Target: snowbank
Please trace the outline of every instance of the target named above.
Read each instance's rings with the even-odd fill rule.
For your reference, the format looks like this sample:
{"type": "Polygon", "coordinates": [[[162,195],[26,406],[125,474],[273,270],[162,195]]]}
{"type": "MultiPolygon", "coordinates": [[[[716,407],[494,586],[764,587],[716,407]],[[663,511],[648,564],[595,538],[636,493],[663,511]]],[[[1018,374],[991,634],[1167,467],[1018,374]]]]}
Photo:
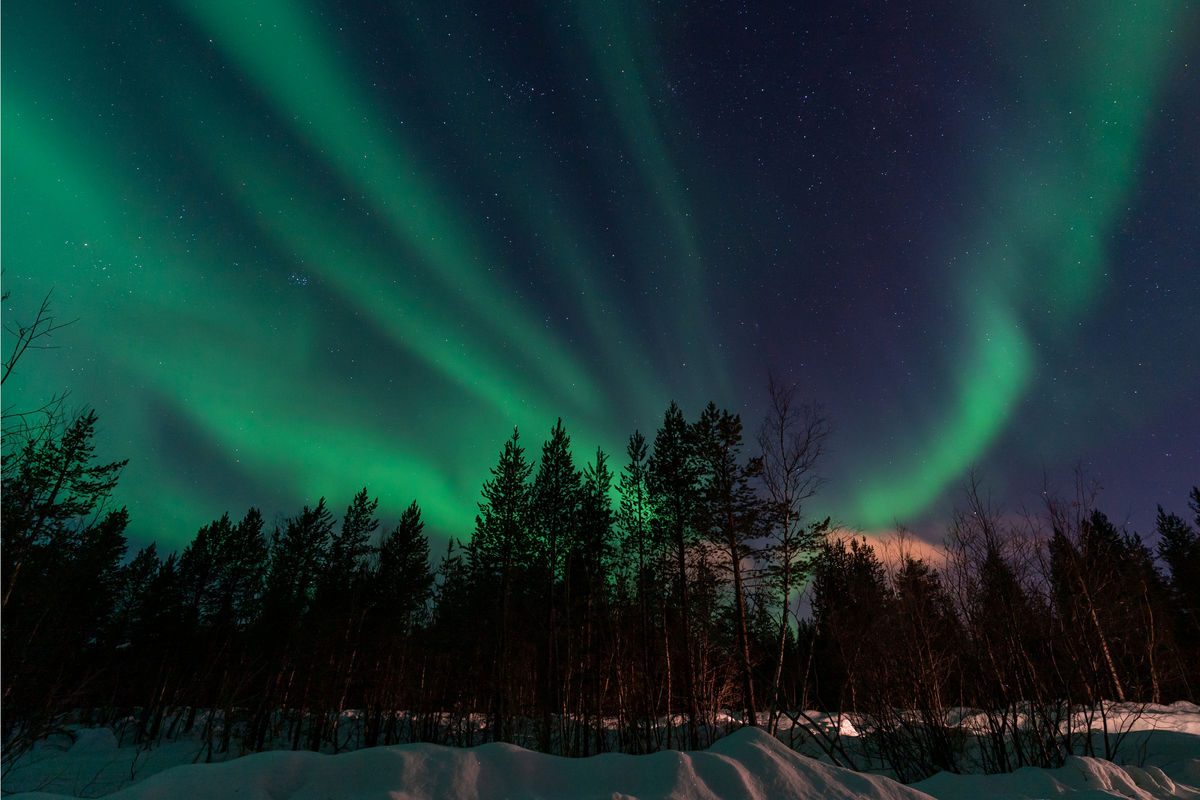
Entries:
{"type": "MultiPolygon", "coordinates": [[[[249,800],[304,800],[387,798],[391,800],[500,800],[504,798],[536,798],[568,800],[623,800],[660,798],[676,800],[774,800],[781,798],[912,800],[929,796],[883,777],[859,774],[800,756],[758,729],[744,729],[716,743],[709,751],[686,753],[671,751],[642,756],[610,754],[584,759],[569,759],[539,754],[510,745],[490,744],[466,750],[423,744],[370,749],[334,756],[303,752],[272,752],[256,754],[220,764],[179,766],[156,774],[111,796],[115,800],[184,800],[188,798],[245,798],[249,800]]],[[[24,794],[20,798],[50,798],[64,795],[24,794]]]]}
{"type": "Polygon", "coordinates": [[[943,772],[914,786],[941,800],[979,800],[983,798],[1008,798],[1016,800],[1027,798],[1056,798],[1066,795],[1080,800],[1096,798],[1127,798],[1131,800],[1166,800],[1170,798],[1200,799],[1200,791],[1193,785],[1178,783],[1157,767],[1119,766],[1111,762],[1083,757],[1071,757],[1063,767],[1051,770],[1027,767],[1003,775],[953,775],[943,772]]]}
{"type": "Polygon", "coordinates": [[[1200,707],[1185,701],[1167,706],[1111,706],[1108,710],[1109,729],[1123,732],[1119,756],[1126,766],[1099,759],[1077,756],[1069,758],[1064,766],[1053,770],[1024,768],[1002,775],[957,775],[941,773],[912,786],[941,800],[980,800],[984,798],[1003,798],[1015,800],[1069,796],[1074,800],[1091,800],[1095,798],[1126,798],[1130,800],[1166,800],[1170,798],[1200,799],[1200,707]]]}
{"type": "Polygon", "coordinates": [[[249,800],[384,798],[391,800],[500,800],[504,798],[537,798],[567,800],[773,800],[785,798],[987,800],[1069,799],[1200,800],[1200,708],[1186,702],[1139,709],[1135,715],[1116,708],[1108,720],[1125,733],[1119,756],[1131,766],[1075,756],[1057,770],[1026,768],[1007,775],[937,775],[910,788],[883,776],[855,773],[799,754],[757,729],[742,729],[718,741],[708,751],[683,753],[669,751],[643,756],[608,754],[585,759],[568,759],[535,753],[512,745],[490,744],[468,749],[419,744],[374,748],[336,755],[283,751],[260,753],[215,764],[191,764],[198,752],[197,742],[171,742],[148,750],[120,746],[110,729],[79,729],[73,742],[64,737],[42,742],[3,778],[5,796],[28,799],[109,796],[123,800],[185,800],[189,798],[245,798],[249,800]]]}

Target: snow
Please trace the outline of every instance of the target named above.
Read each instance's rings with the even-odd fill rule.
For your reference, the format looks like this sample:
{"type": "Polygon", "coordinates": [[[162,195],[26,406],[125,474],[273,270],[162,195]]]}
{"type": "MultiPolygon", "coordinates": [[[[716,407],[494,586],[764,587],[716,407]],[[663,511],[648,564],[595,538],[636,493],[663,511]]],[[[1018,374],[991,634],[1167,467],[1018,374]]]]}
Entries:
{"type": "MultiPolygon", "coordinates": [[[[122,800],[144,800],[224,797],[263,800],[338,798],[390,798],[394,800],[537,798],[568,800],[658,798],[685,800],[759,800],[793,797],[903,799],[928,796],[883,777],[855,773],[801,756],[761,731],[747,727],[717,742],[709,750],[689,753],[667,751],[641,756],[607,754],[585,759],[570,759],[545,755],[507,744],[489,744],[467,749],[421,744],[366,749],[336,756],[306,752],[265,752],[218,764],[184,765],[165,770],[110,796],[122,800]]],[[[90,736],[79,742],[91,756],[103,748],[90,736]]],[[[15,795],[21,798],[47,798],[64,796],[38,793],[15,795]]]]}
{"type": "Polygon", "coordinates": [[[941,800],[979,800],[983,798],[1003,798],[1011,800],[1069,797],[1073,800],[1092,800],[1100,798],[1127,798],[1134,800],[1177,798],[1200,798],[1200,707],[1190,703],[1179,702],[1168,706],[1113,706],[1107,711],[1110,730],[1122,731],[1123,739],[1119,752],[1135,763],[1118,764],[1095,758],[1073,756],[1061,768],[1050,770],[1027,767],[1003,775],[955,775],[942,772],[913,786],[941,800]]]}
{"type": "Polygon", "coordinates": [[[977,800],[981,798],[1054,798],[1066,795],[1083,800],[1106,798],[1129,798],[1133,800],[1151,800],[1171,798],[1200,798],[1196,782],[1189,786],[1174,780],[1157,767],[1119,766],[1111,762],[1085,757],[1071,757],[1063,767],[1051,770],[1026,767],[1007,774],[985,776],[940,774],[914,785],[940,800],[977,800]]]}
{"type": "Polygon", "coordinates": [[[782,798],[848,798],[967,800],[1044,798],[1149,800],[1153,798],[1200,798],[1200,707],[1180,703],[1146,709],[1139,715],[1116,716],[1127,732],[1123,750],[1134,763],[1124,766],[1093,758],[1071,757],[1062,768],[1051,770],[1025,768],[1006,775],[938,775],[910,787],[879,775],[857,773],[798,754],[760,730],[745,727],[718,741],[705,752],[666,751],[642,756],[607,754],[579,760],[540,754],[511,745],[493,743],[467,749],[421,744],[365,749],[338,755],[284,751],[259,753],[212,764],[191,764],[197,753],[196,742],[174,742],[148,750],[121,746],[109,729],[78,729],[73,743],[66,736],[40,743],[4,777],[4,795],[25,799],[110,796],[122,800],[179,800],[222,797],[270,800],[385,798],[392,800],[501,800],[508,797],[571,800],[667,800],[776,800],[782,798]]]}

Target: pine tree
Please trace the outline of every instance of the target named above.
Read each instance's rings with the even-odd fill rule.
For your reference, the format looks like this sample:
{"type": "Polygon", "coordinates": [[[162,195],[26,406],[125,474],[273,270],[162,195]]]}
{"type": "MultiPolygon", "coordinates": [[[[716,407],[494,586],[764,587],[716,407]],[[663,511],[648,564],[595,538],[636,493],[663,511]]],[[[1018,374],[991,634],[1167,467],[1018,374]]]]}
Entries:
{"type": "Polygon", "coordinates": [[[652,538],[652,514],[648,484],[647,445],[643,434],[636,432],[630,436],[626,451],[628,460],[619,479],[619,493],[620,499],[617,515],[617,525],[620,532],[620,553],[618,569],[622,579],[632,584],[639,601],[647,595],[652,578],[652,567],[655,561],[656,546],[652,538]]]}
{"type": "Polygon", "coordinates": [[[179,573],[187,607],[194,615],[196,624],[209,626],[220,611],[216,588],[219,573],[224,566],[223,562],[229,557],[233,526],[227,513],[219,519],[199,529],[192,541],[184,550],[179,561],[179,573]]]}
{"type": "Polygon", "coordinates": [[[142,706],[135,741],[139,743],[157,741],[169,707],[181,698],[184,686],[196,670],[194,634],[195,612],[188,604],[186,589],[180,576],[178,556],[174,552],[164,559],[146,584],[131,631],[130,659],[140,692],[134,694],[135,701],[131,705],[142,706]]]}
{"type": "Polygon", "coordinates": [[[579,492],[578,520],[576,538],[572,544],[570,560],[577,574],[582,576],[583,582],[589,594],[596,594],[608,583],[613,561],[613,548],[612,535],[615,519],[611,498],[612,474],[609,469],[607,455],[598,447],[594,461],[586,466],[582,474],[579,492]]]}
{"type": "Polygon", "coordinates": [[[677,404],[672,402],[656,435],[653,452],[648,463],[648,484],[653,502],[656,537],[667,544],[673,564],[673,580],[681,629],[685,699],[689,718],[689,746],[694,749],[699,747],[698,727],[701,722],[697,690],[695,661],[693,652],[692,613],[688,567],[689,554],[698,539],[695,523],[697,500],[695,445],[691,429],[677,404]]]}
{"type": "Polygon", "coordinates": [[[352,595],[361,591],[368,568],[368,560],[374,549],[370,542],[379,525],[375,513],[379,503],[378,499],[370,499],[365,487],[355,495],[344,516],[339,530],[331,535],[324,567],[324,582],[327,602],[344,605],[353,603],[352,595]]]}
{"type": "Polygon", "coordinates": [[[108,509],[109,497],[126,462],[93,464],[96,414],[88,410],[64,425],[52,424],[33,430],[25,440],[6,435],[3,456],[3,502],[0,506],[0,560],[3,577],[3,631],[2,638],[3,712],[7,760],[36,738],[60,711],[85,701],[79,694],[101,665],[96,650],[109,630],[121,583],[121,564],[127,544],[123,533],[129,518],[125,509],[108,509]]]}
{"type": "Polygon", "coordinates": [[[1121,662],[1121,639],[1125,634],[1117,625],[1113,614],[1120,559],[1127,554],[1119,533],[1102,512],[1093,510],[1071,526],[1060,524],[1056,526],[1050,544],[1051,574],[1055,603],[1061,614],[1074,623],[1073,627],[1079,634],[1080,662],[1091,666],[1092,674],[1083,678],[1091,701],[1103,698],[1114,698],[1121,702],[1126,700],[1126,678],[1121,662]]]}
{"type": "Polygon", "coordinates": [[[159,570],[161,562],[158,556],[156,543],[152,543],[138,551],[134,558],[121,568],[111,621],[112,640],[119,649],[129,648],[134,631],[141,623],[144,612],[142,601],[150,582],[159,570]]]}
{"type": "Polygon", "coordinates": [[[581,476],[574,466],[570,446],[570,440],[560,418],[551,431],[551,437],[543,444],[542,453],[532,487],[531,517],[537,550],[537,564],[546,589],[544,599],[552,607],[553,587],[564,579],[568,554],[575,545],[581,496],[581,476]]]}
{"type": "Polygon", "coordinates": [[[376,603],[385,617],[395,621],[401,632],[407,634],[420,620],[433,593],[433,577],[429,563],[429,541],[425,533],[420,509],[414,500],[403,512],[398,523],[380,545],[376,582],[376,603]]]}
{"type": "Polygon", "coordinates": [[[533,467],[524,456],[524,448],[519,445],[519,432],[515,429],[506,443],[496,466],[491,469],[491,478],[484,484],[470,550],[471,560],[470,567],[481,581],[495,580],[501,587],[502,602],[511,590],[518,573],[527,571],[533,561],[534,549],[530,526],[531,489],[528,482],[533,467]]]}
{"type": "Polygon", "coordinates": [[[221,618],[244,630],[256,621],[261,613],[268,558],[268,550],[264,530],[264,521],[259,510],[253,507],[248,509],[242,520],[234,527],[230,540],[230,557],[225,560],[217,575],[216,595],[221,618]]]}
{"type": "MultiPolygon", "coordinates": [[[[1178,515],[1166,513],[1159,505],[1156,520],[1156,531],[1159,539],[1157,550],[1159,557],[1167,564],[1171,579],[1170,584],[1172,596],[1182,622],[1180,626],[1180,631],[1187,631],[1190,639],[1195,640],[1200,637],[1200,534],[1178,515]]],[[[1200,518],[1200,489],[1193,488],[1194,505],[1200,518]]]]}
{"type": "Polygon", "coordinates": [[[959,771],[958,760],[960,755],[955,734],[945,723],[948,710],[962,698],[962,679],[964,668],[961,655],[966,647],[965,635],[959,624],[951,598],[942,583],[938,571],[922,559],[905,554],[893,580],[895,599],[896,623],[890,641],[896,679],[896,692],[887,699],[889,705],[905,708],[920,720],[920,724],[898,726],[923,756],[913,759],[908,771],[914,774],[931,774],[935,770],[959,771]]]}
{"type": "Polygon", "coordinates": [[[620,501],[617,516],[617,526],[620,532],[617,566],[619,591],[633,594],[637,610],[636,639],[640,662],[636,671],[639,677],[639,696],[634,715],[634,726],[638,741],[636,749],[649,751],[656,712],[651,665],[655,638],[652,634],[651,608],[660,608],[663,600],[659,579],[662,563],[662,547],[653,534],[654,524],[648,483],[647,444],[643,435],[636,431],[630,436],[626,450],[627,461],[619,480],[620,501]]]}
{"type": "MultiPolygon", "coordinates": [[[[560,665],[564,659],[559,647],[571,647],[570,637],[563,638],[560,628],[565,623],[569,630],[571,621],[561,619],[561,610],[569,612],[571,587],[564,582],[570,573],[566,562],[576,542],[580,499],[580,476],[573,464],[569,438],[559,418],[552,430],[550,438],[544,444],[533,486],[532,520],[536,546],[536,577],[542,588],[543,636],[539,661],[543,669],[539,682],[541,725],[539,732],[543,751],[549,751],[550,745],[552,715],[561,709],[560,665]]],[[[567,651],[565,661],[570,664],[572,654],[567,651]]]]}
{"type": "Polygon", "coordinates": [[[516,428],[506,442],[497,465],[491,469],[492,478],[484,483],[474,534],[467,550],[473,586],[495,595],[498,602],[489,603],[490,617],[483,620],[495,632],[490,671],[489,726],[494,741],[511,741],[515,668],[512,658],[512,632],[518,591],[524,588],[532,569],[535,550],[530,528],[530,508],[531,488],[528,480],[533,467],[525,458],[516,428]]]}
{"type": "Polygon", "coordinates": [[[315,507],[304,506],[300,514],[286,520],[283,528],[274,530],[271,538],[270,559],[267,577],[267,601],[275,614],[283,613],[292,620],[297,620],[309,611],[314,600],[323,569],[327,563],[334,521],[323,496],[315,507]]]}
{"type": "Polygon", "coordinates": [[[615,646],[614,633],[604,624],[609,615],[608,588],[612,565],[612,534],[614,518],[610,494],[612,481],[605,454],[598,447],[594,461],[585,467],[581,479],[575,537],[568,556],[569,615],[568,636],[578,640],[567,649],[577,654],[574,660],[580,667],[569,702],[574,715],[582,724],[575,727],[567,753],[584,756],[603,748],[603,726],[599,724],[602,707],[602,688],[604,681],[600,660],[615,646]]]}
{"type": "Polygon", "coordinates": [[[732,612],[736,631],[736,647],[734,658],[741,672],[742,696],[747,723],[752,726],[758,725],[754,686],[753,663],[750,650],[747,598],[743,561],[754,554],[750,542],[757,537],[761,508],[749,484],[747,467],[741,462],[742,428],[740,416],[718,408],[710,401],[694,428],[699,475],[700,502],[703,531],[708,541],[722,550],[727,561],[722,568],[730,577],[734,591],[732,612]]]}
{"type": "Polygon", "coordinates": [[[978,584],[969,601],[968,616],[978,651],[976,659],[982,694],[979,702],[992,707],[1001,707],[1014,697],[1038,698],[1037,677],[1025,669],[1031,662],[1028,658],[1035,631],[1032,627],[1041,616],[1033,601],[1022,586],[1015,571],[1002,554],[999,541],[988,541],[979,571],[978,584]]]}
{"type": "MultiPolygon", "coordinates": [[[[222,751],[229,749],[233,710],[248,699],[243,691],[250,673],[251,654],[243,632],[257,620],[260,612],[267,553],[260,513],[251,507],[241,522],[233,524],[227,514],[200,529],[179,559],[177,576],[182,599],[174,651],[181,662],[180,672],[194,675],[192,688],[207,705],[223,709],[228,719],[219,743],[222,751]]],[[[203,734],[211,757],[217,730],[210,716],[205,723],[203,734]]]]}
{"type": "Polygon", "coordinates": [[[40,429],[22,443],[6,437],[3,459],[3,503],[0,507],[4,596],[3,607],[6,611],[23,571],[37,573],[52,569],[61,552],[77,543],[92,521],[100,515],[127,461],[93,465],[96,413],[89,409],[64,427],[52,426],[40,429]]]}
{"type": "Polygon", "coordinates": [[[880,647],[883,639],[881,635],[891,615],[893,596],[887,584],[885,570],[874,550],[864,537],[860,539],[825,540],[814,563],[812,589],[813,622],[816,627],[817,699],[822,708],[856,710],[859,706],[859,693],[873,681],[872,668],[884,655],[880,647]]]}

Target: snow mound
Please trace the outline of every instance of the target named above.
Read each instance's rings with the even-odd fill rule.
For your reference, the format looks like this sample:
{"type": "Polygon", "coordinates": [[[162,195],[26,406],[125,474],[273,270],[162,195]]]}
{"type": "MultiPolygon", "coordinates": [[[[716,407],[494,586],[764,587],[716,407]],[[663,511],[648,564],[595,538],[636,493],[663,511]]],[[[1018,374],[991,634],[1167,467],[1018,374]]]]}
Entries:
{"type": "MultiPolygon", "coordinates": [[[[758,729],[743,729],[715,743],[709,751],[683,753],[667,751],[641,756],[606,754],[584,759],[570,759],[540,754],[511,745],[489,744],[467,750],[424,744],[375,748],[334,756],[305,752],[265,752],[218,764],[179,766],[154,775],[111,796],[114,800],[177,800],[222,797],[252,800],[331,800],[335,798],[406,800],[500,800],[504,798],[539,798],[543,800],[772,800],[776,798],[810,798],[890,800],[930,800],[928,795],[886,778],[856,773],[800,756],[758,729]]],[[[62,797],[46,794],[12,795],[24,799],[62,797]]]]}
{"type": "Polygon", "coordinates": [[[1026,767],[1007,774],[991,775],[957,775],[941,773],[914,785],[940,800],[977,800],[982,797],[1015,800],[1030,800],[1068,795],[1079,800],[1107,800],[1111,798],[1134,800],[1200,800],[1200,791],[1193,787],[1178,783],[1157,767],[1119,766],[1111,762],[1093,758],[1073,756],[1060,768],[1051,770],[1026,767]]]}

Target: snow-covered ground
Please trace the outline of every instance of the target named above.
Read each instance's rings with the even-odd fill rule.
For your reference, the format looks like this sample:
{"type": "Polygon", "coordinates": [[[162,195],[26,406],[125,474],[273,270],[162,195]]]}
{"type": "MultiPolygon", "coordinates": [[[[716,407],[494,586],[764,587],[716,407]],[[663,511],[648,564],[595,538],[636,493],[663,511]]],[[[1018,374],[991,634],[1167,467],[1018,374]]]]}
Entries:
{"type": "Polygon", "coordinates": [[[312,798],[382,798],[412,800],[538,798],[623,800],[641,798],[778,800],[784,798],[938,798],[942,800],[1053,798],[1200,798],[1200,706],[1180,703],[1167,707],[1152,707],[1126,719],[1125,766],[1077,756],[1055,771],[1027,768],[1005,775],[939,775],[909,787],[882,776],[856,773],[799,754],[757,729],[742,729],[720,740],[706,751],[683,753],[668,751],[642,756],[610,754],[583,759],[564,759],[498,743],[463,749],[422,744],[366,749],[334,756],[307,752],[266,752],[211,764],[196,764],[196,742],[174,742],[146,750],[120,745],[110,729],[78,729],[73,743],[67,736],[41,743],[4,776],[4,795],[29,798],[114,796],[123,800],[237,797],[273,800],[312,798]]]}

